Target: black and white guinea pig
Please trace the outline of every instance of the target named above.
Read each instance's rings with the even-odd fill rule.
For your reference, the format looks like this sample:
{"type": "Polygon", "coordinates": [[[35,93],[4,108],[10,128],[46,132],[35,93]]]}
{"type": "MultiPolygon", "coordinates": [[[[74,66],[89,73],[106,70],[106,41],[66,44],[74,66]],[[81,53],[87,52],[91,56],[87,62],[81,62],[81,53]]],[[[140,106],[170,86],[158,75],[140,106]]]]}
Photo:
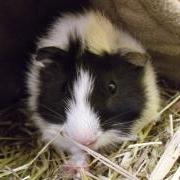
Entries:
{"type": "MultiPolygon", "coordinates": [[[[98,11],[87,11],[80,14],[67,14],[57,19],[51,27],[46,35],[40,38],[37,47],[37,53],[33,55],[32,64],[30,65],[27,80],[28,84],[27,86],[29,95],[28,102],[28,108],[32,113],[32,119],[40,130],[44,140],[48,141],[55,137],[60,130],[69,137],[82,144],[90,147],[95,150],[107,145],[118,143],[126,139],[132,139],[137,132],[156,117],[159,107],[159,94],[154,71],[146,53],[141,44],[125,32],[117,29],[111,22],[98,11]]],[[[65,137],[60,136],[52,142],[57,150],[63,149],[71,153],[74,161],[81,162],[84,157],[83,152],[65,137]]]]}

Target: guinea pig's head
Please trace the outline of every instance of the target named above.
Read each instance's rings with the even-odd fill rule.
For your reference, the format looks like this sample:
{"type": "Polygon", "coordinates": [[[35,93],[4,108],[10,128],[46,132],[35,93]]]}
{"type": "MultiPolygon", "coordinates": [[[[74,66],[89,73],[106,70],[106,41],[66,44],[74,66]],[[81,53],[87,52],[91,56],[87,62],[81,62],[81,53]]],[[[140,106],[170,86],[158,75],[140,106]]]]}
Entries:
{"type": "MultiPolygon", "coordinates": [[[[38,125],[46,139],[50,139],[58,130],[62,128],[63,133],[78,142],[85,145],[90,146],[95,149],[110,144],[120,142],[126,139],[132,139],[135,133],[145,125],[156,117],[159,106],[159,94],[153,69],[147,55],[144,51],[140,51],[132,50],[128,51],[127,48],[123,51],[120,49],[114,52],[102,51],[98,52],[91,49],[92,46],[83,46],[80,40],[69,41],[69,45],[64,49],[55,46],[43,47],[38,49],[33,61],[28,78],[28,90],[30,95],[28,101],[29,108],[33,113],[33,118],[36,124],[38,125]]],[[[65,146],[66,142],[60,141],[55,144],[65,143],[57,146],[65,146]]]]}
{"type": "Polygon", "coordinates": [[[100,55],[93,54],[87,50],[80,54],[75,54],[60,49],[56,47],[47,47],[39,49],[34,63],[34,70],[36,71],[31,80],[30,85],[32,90],[30,102],[32,107],[44,123],[53,124],[58,128],[63,127],[63,132],[75,140],[85,145],[94,145],[95,148],[112,143],[118,142],[133,137],[132,135],[139,125],[143,126],[151,120],[157,112],[158,102],[154,76],[152,68],[145,55],[137,53],[129,53],[123,56],[119,53],[113,54],[104,53],[100,55]]]}

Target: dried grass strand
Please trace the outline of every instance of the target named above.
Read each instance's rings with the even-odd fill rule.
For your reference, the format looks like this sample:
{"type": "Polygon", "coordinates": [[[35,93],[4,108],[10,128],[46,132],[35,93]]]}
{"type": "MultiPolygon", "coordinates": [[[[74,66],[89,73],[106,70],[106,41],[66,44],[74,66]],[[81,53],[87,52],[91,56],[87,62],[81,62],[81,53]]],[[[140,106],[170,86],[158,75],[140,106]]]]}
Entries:
{"type": "Polygon", "coordinates": [[[180,100],[180,94],[179,92],[176,98],[175,98],[169,103],[159,112],[159,117],[161,115],[172,106],[177,102],[180,100]]]}
{"type": "Polygon", "coordinates": [[[162,145],[162,142],[148,142],[146,143],[139,143],[130,145],[127,147],[131,149],[132,148],[133,148],[145,146],[159,145],[162,145]]]}
{"type": "Polygon", "coordinates": [[[61,134],[59,133],[63,130],[60,130],[58,134],[51,140],[46,144],[44,146],[32,160],[28,163],[19,167],[15,168],[10,171],[5,172],[1,174],[0,173],[0,178],[7,176],[15,172],[16,172],[27,169],[28,168],[35,162],[44,151],[48,148],[51,143],[52,145],[52,142],[61,134]]]}
{"type": "Polygon", "coordinates": [[[179,167],[173,176],[171,180],[179,180],[180,178],[180,165],[179,167]]]}
{"type": "Polygon", "coordinates": [[[180,128],[179,128],[171,139],[169,143],[167,145],[165,151],[161,157],[158,163],[153,171],[150,176],[149,180],[157,180],[164,179],[164,178],[168,173],[171,169],[174,164],[177,160],[180,155],[180,128]]]}

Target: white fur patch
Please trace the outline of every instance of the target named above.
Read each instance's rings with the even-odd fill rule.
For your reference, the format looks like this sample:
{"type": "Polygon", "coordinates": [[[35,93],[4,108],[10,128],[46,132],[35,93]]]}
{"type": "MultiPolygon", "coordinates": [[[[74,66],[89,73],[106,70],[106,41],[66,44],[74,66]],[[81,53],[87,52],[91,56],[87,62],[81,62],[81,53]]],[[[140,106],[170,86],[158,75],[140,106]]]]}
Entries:
{"type": "Polygon", "coordinates": [[[62,49],[66,49],[69,44],[69,37],[75,38],[77,37],[82,41],[83,48],[87,47],[90,51],[96,54],[101,54],[105,51],[110,53],[119,52],[117,51],[124,52],[134,52],[145,53],[144,49],[139,42],[138,42],[127,33],[117,28],[105,17],[101,13],[94,11],[89,11],[82,14],[71,14],[65,15],[57,20],[55,24],[51,28],[48,33],[47,36],[40,38],[38,45],[39,48],[50,46],[58,47],[62,49]]]}
{"type": "Polygon", "coordinates": [[[108,130],[104,132],[101,132],[101,134],[98,139],[96,143],[94,144],[93,149],[98,149],[104,147],[108,145],[112,145],[118,143],[129,140],[136,140],[136,136],[134,135],[128,134],[130,135],[126,134],[128,135],[123,135],[123,132],[121,135],[121,132],[116,130],[108,130]]]}
{"type": "Polygon", "coordinates": [[[40,69],[44,67],[44,65],[40,62],[36,62],[38,61],[34,60],[34,56],[32,62],[32,63],[29,68],[29,71],[27,75],[27,88],[29,96],[28,101],[28,107],[31,111],[35,111],[37,107],[37,99],[40,93],[40,88],[39,73],[40,69]]]}
{"type": "Polygon", "coordinates": [[[76,38],[77,35],[83,42],[83,39],[85,28],[87,25],[89,21],[89,17],[87,14],[83,15],[79,14],[67,14],[62,17],[58,19],[57,20],[55,24],[51,27],[48,33],[45,37],[42,37],[39,39],[38,48],[46,47],[50,46],[54,46],[62,49],[66,49],[67,48],[69,44],[69,39],[71,35],[72,38],[76,38]]]}
{"type": "Polygon", "coordinates": [[[29,67],[29,72],[27,74],[27,89],[29,96],[27,104],[30,111],[36,111],[37,109],[37,100],[40,93],[40,83],[39,76],[40,70],[46,66],[45,64],[50,63],[51,63],[51,61],[47,59],[43,60],[43,62],[39,61],[36,61],[34,56],[33,55],[31,65],[29,67]]]}
{"type": "Polygon", "coordinates": [[[79,142],[85,143],[87,141],[92,141],[96,139],[98,135],[99,125],[99,120],[98,116],[94,111],[91,106],[88,99],[89,99],[89,95],[92,93],[94,82],[90,74],[86,71],[82,69],[81,68],[79,72],[78,73],[77,79],[74,84],[73,89],[73,99],[69,100],[68,107],[67,112],[66,110],[67,118],[67,123],[65,123],[65,130],[70,137],[78,141],[79,142]]]}

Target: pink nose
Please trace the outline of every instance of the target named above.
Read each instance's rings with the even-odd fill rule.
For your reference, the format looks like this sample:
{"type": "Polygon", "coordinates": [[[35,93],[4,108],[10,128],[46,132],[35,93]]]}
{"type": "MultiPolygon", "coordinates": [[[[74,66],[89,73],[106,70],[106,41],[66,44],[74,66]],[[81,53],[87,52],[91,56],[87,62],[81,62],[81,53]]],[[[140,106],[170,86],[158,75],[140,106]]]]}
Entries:
{"type": "Polygon", "coordinates": [[[94,144],[97,140],[98,139],[88,139],[84,140],[78,140],[78,142],[86,146],[90,146],[94,144]]]}

